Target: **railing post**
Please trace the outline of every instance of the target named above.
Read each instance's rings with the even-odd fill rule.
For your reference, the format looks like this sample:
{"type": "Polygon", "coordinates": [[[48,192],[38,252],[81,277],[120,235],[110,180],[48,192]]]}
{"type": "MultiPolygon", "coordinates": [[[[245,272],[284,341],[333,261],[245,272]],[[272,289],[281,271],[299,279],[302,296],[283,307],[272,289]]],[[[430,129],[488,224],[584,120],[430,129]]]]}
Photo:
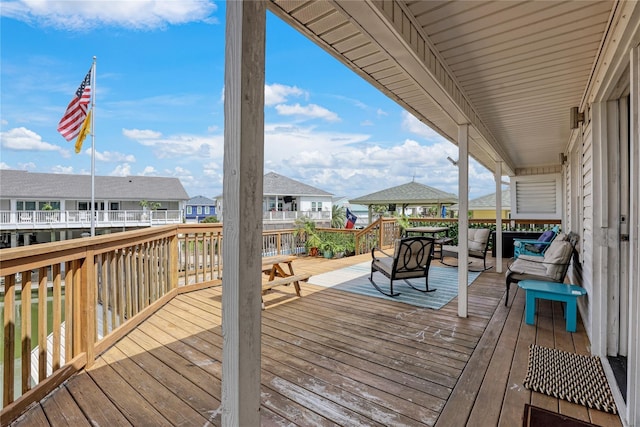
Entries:
{"type": "Polygon", "coordinates": [[[179,243],[178,236],[178,230],[176,227],[176,232],[170,239],[170,277],[170,283],[169,285],[170,289],[174,289],[178,287],[178,269],[179,264],[178,247],[179,243]]]}

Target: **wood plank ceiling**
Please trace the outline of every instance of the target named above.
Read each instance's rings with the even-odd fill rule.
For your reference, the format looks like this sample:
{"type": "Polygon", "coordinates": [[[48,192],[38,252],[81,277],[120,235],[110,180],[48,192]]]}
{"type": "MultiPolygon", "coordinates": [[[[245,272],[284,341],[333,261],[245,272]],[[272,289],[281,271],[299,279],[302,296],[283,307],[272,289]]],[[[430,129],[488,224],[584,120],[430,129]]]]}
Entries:
{"type": "Polygon", "coordinates": [[[570,137],[569,108],[580,106],[586,91],[616,4],[609,1],[543,1],[527,2],[505,1],[320,1],[272,0],[270,10],[317,43],[324,49],[446,138],[455,143],[458,124],[470,122],[470,155],[492,171],[497,160],[504,161],[505,174],[513,175],[517,168],[558,166],[558,155],[566,146],[570,137]]]}

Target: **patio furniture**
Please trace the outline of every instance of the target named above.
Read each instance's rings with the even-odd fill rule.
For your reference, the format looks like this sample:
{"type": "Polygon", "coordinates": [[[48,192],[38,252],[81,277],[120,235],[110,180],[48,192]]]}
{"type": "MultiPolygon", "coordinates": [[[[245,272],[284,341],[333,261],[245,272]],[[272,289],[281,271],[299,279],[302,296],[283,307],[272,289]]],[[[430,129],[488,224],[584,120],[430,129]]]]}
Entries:
{"type": "MultiPolygon", "coordinates": [[[[262,295],[277,286],[286,286],[293,284],[297,296],[301,297],[300,281],[306,282],[312,275],[307,273],[299,274],[295,274],[293,270],[292,263],[296,258],[295,256],[273,256],[262,258],[262,271],[264,275],[262,282],[262,295]],[[285,272],[284,265],[288,266],[288,271],[285,272]]],[[[262,309],[265,309],[264,300],[262,303],[262,309]]]]}
{"type": "Polygon", "coordinates": [[[510,284],[519,282],[523,280],[535,280],[559,283],[563,282],[569,267],[578,239],[578,235],[574,233],[567,235],[563,233],[559,233],[549,246],[543,257],[527,255],[521,255],[508,265],[506,275],[506,293],[505,306],[507,305],[509,296],[510,284]]]}
{"type": "MultiPolygon", "coordinates": [[[[478,229],[468,229],[468,256],[474,258],[483,259],[483,271],[488,270],[491,266],[487,267],[486,262],[486,258],[489,245],[489,239],[491,233],[489,229],[480,228],[478,229]]],[[[445,263],[443,258],[448,257],[458,258],[459,252],[459,246],[447,245],[443,245],[441,252],[441,263],[448,266],[458,266],[445,263]]]]}
{"type": "Polygon", "coordinates": [[[421,226],[417,227],[410,227],[404,230],[407,236],[408,236],[412,233],[423,235],[427,235],[436,239],[434,243],[434,254],[433,258],[442,260],[442,247],[443,245],[451,243],[453,240],[449,235],[450,228],[446,226],[421,226]],[[437,237],[442,234],[440,233],[444,233],[444,236],[437,237]]]}
{"type": "Polygon", "coordinates": [[[514,239],[514,258],[517,258],[521,255],[544,256],[544,253],[558,233],[559,231],[559,226],[555,226],[551,229],[546,231],[536,240],[528,239],[514,239]]]}
{"type": "Polygon", "coordinates": [[[536,299],[543,299],[555,301],[560,301],[566,303],[565,317],[566,321],[566,330],[569,332],[576,332],[577,316],[577,297],[586,294],[586,290],[578,285],[535,280],[523,280],[518,283],[519,287],[526,291],[525,319],[527,324],[531,325],[535,324],[536,299]]]}
{"type": "Polygon", "coordinates": [[[400,295],[400,293],[394,293],[393,288],[393,281],[401,279],[411,287],[421,292],[432,292],[437,289],[429,289],[428,280],[429,269],[433,255],[434,238],[425,237],[409,237],[398,240],[392,256],[378,248],[372,248],[372,254],[371,273],[369,279],[374,288],[383,294],[392,297],[400,295]],[[377,270],[390,280],[390,288],[389,293],[382,290],[373,280],[373,274],[377,270]],[[419,289],[412,285],[407,279],[418,278],[425,278],[425,289],[419,289]],[[376,251],[386,255],[384,256],[376,256],[376,251]]]}

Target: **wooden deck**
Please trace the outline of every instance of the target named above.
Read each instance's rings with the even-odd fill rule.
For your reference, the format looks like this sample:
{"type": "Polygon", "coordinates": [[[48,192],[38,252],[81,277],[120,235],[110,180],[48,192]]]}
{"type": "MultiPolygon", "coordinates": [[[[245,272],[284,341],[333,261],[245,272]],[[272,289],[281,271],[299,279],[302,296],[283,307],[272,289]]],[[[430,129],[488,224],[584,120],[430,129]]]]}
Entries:
{"type": "MultiPolygon", "coordinates": [[[[566,333],[561,304],[541,302],[535,327],[524,323],[524,293],[518,290],[510,307],[504,307],[504,275],[489,271],[482,274],[469,288],[469,318],[458,318],[456,300],[439,310],[424,309],[312,285],[314,279],[302,284],[303,298],[296,298],[292,287],[279,288],[265,296],[266,310],[262,312],[262,425],[355,425],[520,426],[525,402],[604,426],[620,426],[620,418],[523,389],[529,343],[588,354],[589,343],[580,320],[577,334],[566,333]]],[[[97,359],[95,366],[73,377],[13,424],[17,425],[196,425],[220,425],[222,335],[221,330],[221,287],[214,287],[179,295],[97,359]]],[[[369,259],[368,255],[337,260],[302,258],[294,263],[296,273],[318,274],[369,259]]]]}

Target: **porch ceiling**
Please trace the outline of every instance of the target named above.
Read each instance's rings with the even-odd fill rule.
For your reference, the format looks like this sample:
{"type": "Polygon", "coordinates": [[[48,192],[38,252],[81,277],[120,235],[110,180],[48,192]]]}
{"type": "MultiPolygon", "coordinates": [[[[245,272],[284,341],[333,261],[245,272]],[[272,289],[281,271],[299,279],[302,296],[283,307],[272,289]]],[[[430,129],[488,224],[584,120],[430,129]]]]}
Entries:
{"type": "Polygon", "coordinates": [[[272,0],[270,9],[390,97],[452,142],[457,142],[457,124],[470,123],[469,154],[492,171],[497,160],[504,160],[503,173],[513,175],[516,169],[558,165],[558,155],[566,146],[570,137],[569,112],[571,107],[581,106],[616,3],[607,1],[530,2],[486,1],[306,1],[272,0]]]}

